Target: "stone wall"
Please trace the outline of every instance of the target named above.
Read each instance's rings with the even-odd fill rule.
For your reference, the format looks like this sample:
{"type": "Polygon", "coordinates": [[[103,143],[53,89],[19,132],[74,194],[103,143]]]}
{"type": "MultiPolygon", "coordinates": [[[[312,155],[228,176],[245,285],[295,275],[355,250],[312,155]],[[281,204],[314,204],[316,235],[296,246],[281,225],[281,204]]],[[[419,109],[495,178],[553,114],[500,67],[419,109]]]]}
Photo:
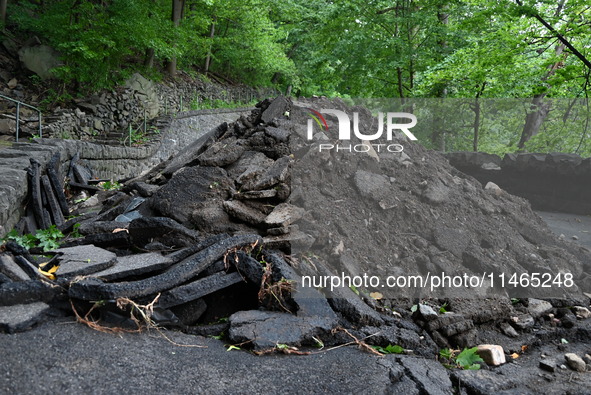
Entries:
{"type": "Polygon", "coordinates": [[[555,153],[543,154],[532,153],[520,154],[508,154],[503,158],[491,154],[470,152],[456,152],[445,154],[451,164],[461,171],[474,177],[484,184],[491,181],[510,193],[528,199],[534,209],[546,211],[555,211],[587,215],[591,214],[591,158],[583,158],[574,154],[555,153]]]}
{"type": "Polygon", "coordinates": [[[145,120],[149,122],[158,117],[168,116],[189,110],[204,101],[217,99],[232,102],[246,102],[276,95],[275,91],[267,89],[257,89],[244,86],[227,86],[212,82],[205,82],[199,79],[190,78],[182,72],[177,80],[155,83],[136,73],[122,86],[110,91],[104,91],[76,101],[76,108],[60,109],[45,117],[43,131],[45,137],[94,141],[113,144],[122,144],[129,129],[141,129],[145,120]]]}
{"type": "Polygon", "coordinates": [[[28,143],[14,143],[12,147],[0,150],[0,238],[12,229],[24,213],[29,190],[27,171],[30,165],[30,159],[35,158],[41,163],[43,171],[51,156],[56,152],[60,152],[62,176],[67,173],[70,159],[77,153],[84,159],[96,178],[118,180],[138,176],[170,157],[190,143],[224,122],[233,122],[242,114],[252,109],[228,109],[226,110],[209,110],[186,112],[171,120],[168,127],[149,144],[137,147],[109,146],[88,141],[53,139],[49,138],[36,139],[28,143]]]}

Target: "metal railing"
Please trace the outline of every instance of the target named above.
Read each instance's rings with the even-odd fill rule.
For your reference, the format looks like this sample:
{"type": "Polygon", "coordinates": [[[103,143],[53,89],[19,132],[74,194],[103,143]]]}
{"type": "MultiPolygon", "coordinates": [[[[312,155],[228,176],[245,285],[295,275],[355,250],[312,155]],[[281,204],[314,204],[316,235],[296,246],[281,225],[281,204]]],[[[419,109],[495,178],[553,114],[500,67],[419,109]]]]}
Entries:
{"type": "Polygon", "coordinates": [[[27,107],[38,112],[39,133],[39,137],[42,137],[42,111],[37,108],[12,98],[0,94],[0,98],[16,103],[16,143],[19,139],[20,121],[20,107],[23,106],[27,107]]]}

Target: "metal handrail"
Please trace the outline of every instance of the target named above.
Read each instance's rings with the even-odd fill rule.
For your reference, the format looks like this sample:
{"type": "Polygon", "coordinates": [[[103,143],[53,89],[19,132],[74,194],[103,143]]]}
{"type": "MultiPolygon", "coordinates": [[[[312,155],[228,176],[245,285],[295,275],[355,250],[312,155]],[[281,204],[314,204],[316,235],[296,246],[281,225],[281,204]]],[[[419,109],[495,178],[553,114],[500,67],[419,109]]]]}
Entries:
{"type": "Polygon", "coordinates": [[[16,103],[17,108],[16,115],[16,143],[19,139],[20,121],[20,107],[21,105],[32,109],[38,112],[39,133],[39,137],[42,137],[42,112],[38,108],[12,98],[0,94],[0,98],[16,103]]]}

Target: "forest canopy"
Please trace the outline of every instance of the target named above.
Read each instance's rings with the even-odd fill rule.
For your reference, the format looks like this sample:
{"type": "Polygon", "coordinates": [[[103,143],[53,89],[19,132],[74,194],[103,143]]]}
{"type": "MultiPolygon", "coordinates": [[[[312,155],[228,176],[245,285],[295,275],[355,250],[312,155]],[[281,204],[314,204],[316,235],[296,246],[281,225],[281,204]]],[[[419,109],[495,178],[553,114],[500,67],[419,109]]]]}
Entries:
{"type": "Polygon", "coordinates": [[[228,80],[256,86],[273,86],[297,96],[323,95],[350,98],[428,98],[470,100],[466,107],[476,120],[467,125],[433,133],[425,144],[440,148],[477,149],[500,153],[519,150],[591,153],[587,100],[591,67],[591,4],[586,0],[389,0],[223,0],[24,0],[14,1],[0,0],[5,35],[21,37],[34,34],[61,53],[64,65],[55,70],[55,77],[78,91],[92,91],[115,86],[137,71],[153,78],[182,70],[222,76],[228,80]],[[522,99],[525,104],[520,124],[504,129],[487,117],[488,99],[522,99]]]}

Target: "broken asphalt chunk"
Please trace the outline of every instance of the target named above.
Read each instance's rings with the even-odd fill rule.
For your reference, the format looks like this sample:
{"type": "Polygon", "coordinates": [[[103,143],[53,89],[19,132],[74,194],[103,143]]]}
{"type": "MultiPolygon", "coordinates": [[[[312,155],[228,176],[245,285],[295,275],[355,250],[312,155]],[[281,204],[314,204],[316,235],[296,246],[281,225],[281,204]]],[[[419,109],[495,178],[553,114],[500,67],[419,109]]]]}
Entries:
{"type": "Polygon", "coordinates": [[[168,257],[156,252],[151,253],[135,254],[116,258],[116,263],[112,266],[102,271],[96,272],[91,276],[100,278],[106,281],[112,281],[136,275],[141,275],[164,269],[174,262],[168,257]]]}
{"type": "Polygon", "coordinates": [[[218,272],[209,276],[175,288],[161,294],[158,305],[163,308],[168,308],[186,303],[200,298],[204,296],[242,281],[244,280],[239,274],[235,272],[227,274],[222,272],[218,272]]]}
{"type": "Polygon", "coordinates": [[[131,298],[152,295],[175,287],[191,279],[200,273],[213,263],[222,257],[230,250],[251,245],[259,245],[262,241],[258,235],[242,235],[228,238],[193,255],[174,265],[161,274],[142,280],[118,283],[107,283],[95,278],[88,278],[71,284],[69,295],[74,298],[86,300],[116,299],[120,297],[126,297],[131,298]]]}
{"type": "Polygon", "coordinates": [[[55,274],[59,277],[70,277],[95,273],[108,268],[114,265],[116,261],[116,256],[114,253],[92,245],[85,245],[66,248],[61,248],[55,251],[62,254],[59,260],[59,267],[55,274]]]}
{"type": "Polygon", "coordinates": [[[52,308],[47,304],[42,302],[37,302],[29,304],[21,304],[9,306],[0,306],[0,331],[11,333],[28,330],[35,325],[41,323],[46,319],[48,311],[52,308]]]}

